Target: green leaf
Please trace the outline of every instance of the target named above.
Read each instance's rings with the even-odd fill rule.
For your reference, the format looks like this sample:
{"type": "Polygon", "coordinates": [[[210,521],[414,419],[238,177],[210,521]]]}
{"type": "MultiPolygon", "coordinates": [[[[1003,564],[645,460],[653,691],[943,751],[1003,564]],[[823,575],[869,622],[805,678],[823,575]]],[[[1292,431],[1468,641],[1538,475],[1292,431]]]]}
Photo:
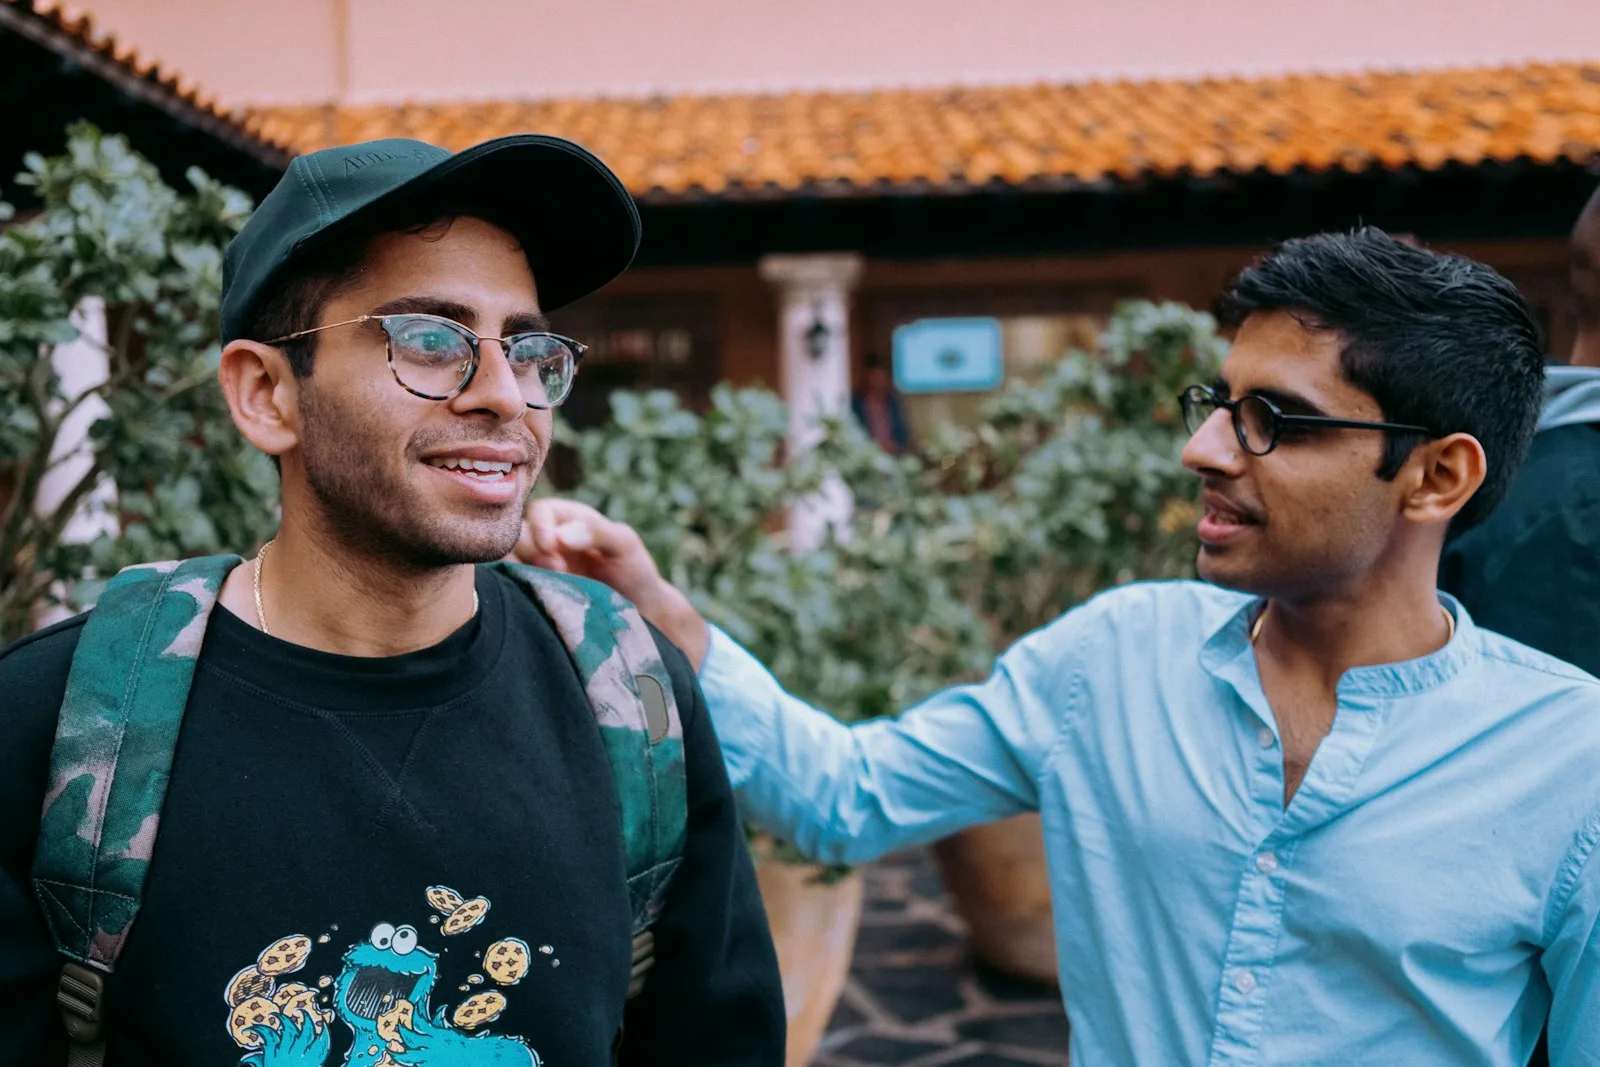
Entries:
{"type": "Polygon", "coordinates": [[[823,439],[812,451],[784,460],[788,415],[780,398],[767,391],[718,385],[703,416],[682,409],[670,393],[612,394],[613,421],[581,432],[562,426],[557,438],[577,449],[582,474],[571,494],[636,527],[665,574],[685,588],[694,604],[768,663],[789,688],[848,720],[890,713],[952,682],[981,677],[999,649],[1102,588],[1135,577],[1174,577],[1190,573],[1195,543],[1183,518],[1196,486],[1177,461],[1182,442],[1175,397],[1185,384],[1212,376],[1224,353],[1211,318],[1181,306],[1132,303],[1117,308],[1094,352],[1068,352],[1037,380],[1011,383],[987,400],[975,427],[941,427],[914,457],[890,458],[847,416],[822,420],[823,439]],[[845,481],[857,503],[848,538],[798,559],[787,553],[783,509],[818,486],[828,470],[845,481]]]}
{"type": "Polygon", "coordinates": [[[64,516],[31,514],[0,543],[0,641],[17,637],[28,627],[30,593],[44,573],[64,580],[68,604],[92,603],[98,583],[123,565],[160,558],[251,548],[276,522],[277,484],[270,464],[237,434],[214,376],[218,356],[217,316],[224,246],[249,214],[249,198],[191,171],[192,192],[182,195],[162,183],[158,171],[118,137],[104,135],[87,124],[74,124],[62,155],[28,154],[19,182],[39,195],[40,212],[0,232],[0,487],[15,483],[21,465],[37,453],[51,427],[35,416],[33,390],[43,382],[46,412],[67,401],[48,362],[54,347],[78,337],[71,313],[89,297],[104,302],[111,366],[136,368],[132,380],[105,396],[111,415],[96,421],[89,438],[94,469],[112,478],[122,534],[86,545],[52,544],[48,533],[64,516]]]}

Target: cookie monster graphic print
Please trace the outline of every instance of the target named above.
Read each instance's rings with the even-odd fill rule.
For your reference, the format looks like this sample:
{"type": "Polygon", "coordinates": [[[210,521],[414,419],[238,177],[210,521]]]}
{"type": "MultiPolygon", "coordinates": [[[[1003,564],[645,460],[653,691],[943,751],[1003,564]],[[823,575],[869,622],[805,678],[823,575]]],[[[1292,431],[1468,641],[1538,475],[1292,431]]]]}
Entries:
{"type": "MultiPolygon", "coordinates": [[[[379,922],[362,941],[344,950],[337,975],[324,975],[312,985],[285,979],[305,971],[318,946],[331,943],[338,926],[315,939],[299,933],[278,939],[230,980],[223,994],[229,1006],[228,1029],[235,1042],[246,1051],[240,1062],[251,1067],[512,1067],[542,1067],[539,1055],[520,1038],[497,1035],[487,1031],[509,1004],[505,989],[519,984],[536,958],[523,939],[505,937],[472,954],[476,969],[458,989],[467,994],[453,1007],[432,1005],[438,991],[440,951],[423,946],[417,927],[379,922]],[[336,1047],[336,1021],[349,1031],[349,1044],[341,1059],[336,1047]],[[487,982],[499,987],[473,991],[487,982]]],[[[468,899],[446,886],[431,886],[425,893],[440,937],[457,938],[478,928],[490,911],[490,901],[482,896],[468,899]]],[[[341,1034],[337,1046],[347,1047],[341,1034]]]]}

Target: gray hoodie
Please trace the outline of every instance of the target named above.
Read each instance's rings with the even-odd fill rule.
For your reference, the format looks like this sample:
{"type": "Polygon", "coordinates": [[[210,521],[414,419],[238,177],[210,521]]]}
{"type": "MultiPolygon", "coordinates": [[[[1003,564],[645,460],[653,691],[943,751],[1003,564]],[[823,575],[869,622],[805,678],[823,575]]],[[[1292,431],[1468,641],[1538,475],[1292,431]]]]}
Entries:
{"type": "Polygon", "coordinates": [[[1546,368],[1545,398],[1536,433],[1562,426],[1586,423],[1600,423],[1600,368],[1560,366],[1546,368]]]}
{"type": "Polygon", "coordinates": [[[1600,676],[1600,368],[1556,366],[1546,368],[1545,401],[1530,452],[1504,500],[1484,521],[1447,544],[1441,564],[1440,587],[1456,595],[1478,624],[1572,663],[1600,676]]]}

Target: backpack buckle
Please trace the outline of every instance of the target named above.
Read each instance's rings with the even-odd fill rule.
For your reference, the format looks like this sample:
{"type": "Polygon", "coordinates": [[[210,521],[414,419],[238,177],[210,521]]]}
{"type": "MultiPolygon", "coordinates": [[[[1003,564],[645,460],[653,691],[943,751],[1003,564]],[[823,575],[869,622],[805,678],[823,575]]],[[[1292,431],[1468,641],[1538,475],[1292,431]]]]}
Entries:
{"type": "Polygon", "coordinates": [[[670,729],[670,719],[666,694],[661,682],[652,675],[642,673],[634,676],[644,712],[647,734],[651,745],[655,745],[665,738],[670,729]]]}
{"type": "Polygon", "coordinates": [[[634,935],[632,943],[633,959],[627,998],[632,999],[642,991],[647,973],[653,966],[655,961],[654,950],[654,936],[652,930],[646,929],[634,935]]]}
{"type": "Polygon", "coordinates": [[[68,962],[63,966],[58,984],[57,1003],[70,1040],[78,1044],[92,1044],[100,1040],[103,1022],[102,1006],[105,990],[105,974],[76,962],[68,962]]]}

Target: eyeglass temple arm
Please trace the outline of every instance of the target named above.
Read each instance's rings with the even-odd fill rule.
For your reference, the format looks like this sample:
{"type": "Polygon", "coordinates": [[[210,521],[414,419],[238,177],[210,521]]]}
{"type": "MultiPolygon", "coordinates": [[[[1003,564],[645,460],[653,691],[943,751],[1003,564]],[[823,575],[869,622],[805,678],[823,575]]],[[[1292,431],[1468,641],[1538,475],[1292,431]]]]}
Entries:
{"type": "Polygon", "coordinates": [[[268,345],[276,345],[288,341],[343,326],[377,320],[378,316],[364,315],[357,318],[336,323],[328,324],[298,331],[267,341],[259,342],[268,345]]]}
{"type": "Polygon", "coordinates": [[[1336,417],[1283,414],[1275,416],[1281,421],[1290,425],[1301,424],[1332,428],[1358,428],[1379,429],[1397,432],[1408,432],[1432,435],[1432,430],[1417,425],[1342,419],[1336,417]]]}

